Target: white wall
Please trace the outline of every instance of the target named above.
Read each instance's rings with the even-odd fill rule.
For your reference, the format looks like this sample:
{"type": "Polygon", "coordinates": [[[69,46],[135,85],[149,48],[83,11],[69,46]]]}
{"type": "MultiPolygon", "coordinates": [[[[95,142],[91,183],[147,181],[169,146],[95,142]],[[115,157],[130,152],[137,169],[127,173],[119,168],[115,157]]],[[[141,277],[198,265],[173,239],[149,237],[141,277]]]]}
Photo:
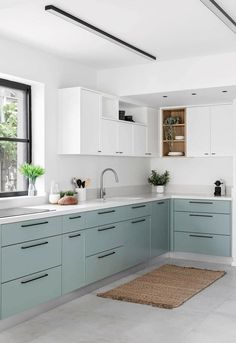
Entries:
{"type": "Polygon", "coordinates": [[[224,179],[229,190],[233,185],[233,158],[229,157],[220,158],[214,157],[212,158],[157,158],[151,160],[151,168],[162,171],[169,170],[171,178],[168,187],[169,191],[173,191],[201,193],[211,192],[213,189],[214,183],[218,178],[224,179]]]}
{"type": "MultiPolygon", "coordinates": [[[[46,172],[45,179],[47,192],[49,189],[51,180],[55,180],[59,182],[62,188],[71,189],[70,181],[73,176],[90,177],[92,180],[92,187],[98,187],[98,176],[101,170],[106,167],[115,167],[120,177],[120,181],[119,186],[124,186],[128,184],[137,185],[146,183],[146,175],[149,169],[149,162],[145,160],[141,162],[140,159],[122,158],[115,159],[101,157],[97,158],[89,156],[87,157],[73,156],[75,157],[58,156],[57,151],[57,115],[58,111],[57,90],[59,88],[74,86],[83,86],[94,89],[97,89],[97,72],[94,70],[81,65],[73,61],[65,60],[56,57],[15,42],[0,38],[1,51],[0,64],[0,73],[2,77],[7,75],[14,79],[26,80],[34,84],[33,91],[35,90],[39,96],[34,101],[33,110],[37,117],[34,128],[34,134],[40,134],[41,140],[36,141],[36,150],[41,151],[44,144],[44,136],[41,132],[41,125],[44,125],[43,117],[40,121],[38,116],[43,116],[45,109],[45,164],[46,172]],[[43,103],[42,95],[45,95],[45,103],[43,103]]],[[[114,182],[111,176],[107,176],[107,186],[113,186],[114,182]]],[[[34,156],[34,161],[42,163],[38,156],[34,156]]]]}
{"type": "Polygon", "coordinates": [[[173,91],[182,90],[234,85],[236,84],[236,53],[227,53],[229,54],[216,55],[159,62],[151,62],[147,64],[135,66],[104,70],[98,72],[98,87],[105,91],[112,92],[121,96],[150,93],[173,91]]]}

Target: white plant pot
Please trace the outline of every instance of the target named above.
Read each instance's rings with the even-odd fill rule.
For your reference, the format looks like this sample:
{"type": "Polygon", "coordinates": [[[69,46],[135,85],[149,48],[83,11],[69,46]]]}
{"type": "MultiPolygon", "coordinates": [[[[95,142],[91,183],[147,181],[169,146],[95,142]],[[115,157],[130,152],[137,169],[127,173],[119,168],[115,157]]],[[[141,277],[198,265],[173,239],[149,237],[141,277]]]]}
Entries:
{"type": "Polygon", "coordinates": [[[165,192],[165,186],[161,185],[157,186],[155,186],[156,193],[161,194],[165,192]]]}
{"type": "Polygon", "coordinates": [[[77,194],[79,202],[83,202],[86,201],[86,188],[76,188],[75,190],[77,194]]]}

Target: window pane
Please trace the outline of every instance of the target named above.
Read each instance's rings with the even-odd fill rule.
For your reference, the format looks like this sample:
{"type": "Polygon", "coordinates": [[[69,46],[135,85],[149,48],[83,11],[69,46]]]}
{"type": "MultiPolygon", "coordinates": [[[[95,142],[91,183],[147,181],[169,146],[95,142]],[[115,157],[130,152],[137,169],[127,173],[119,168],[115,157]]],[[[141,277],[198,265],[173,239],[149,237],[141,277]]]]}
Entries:
{"type": "Polygon", "coordinates": [[[6,192],[27,191],[27,182],[23,176],[19,172],[19,166],[27,161],[27,155],[28,143],[14,142],[4,141],[0,141],[0,192],[6,192]]]}
{"type": "Polygon", "coordinates": [[[27,96],[26,91],[22,90],[13,89],[6,87],[0,85],[0,137],[17,138],[21,138],[23,139],[28,138],[27,125],[27,96]]]}

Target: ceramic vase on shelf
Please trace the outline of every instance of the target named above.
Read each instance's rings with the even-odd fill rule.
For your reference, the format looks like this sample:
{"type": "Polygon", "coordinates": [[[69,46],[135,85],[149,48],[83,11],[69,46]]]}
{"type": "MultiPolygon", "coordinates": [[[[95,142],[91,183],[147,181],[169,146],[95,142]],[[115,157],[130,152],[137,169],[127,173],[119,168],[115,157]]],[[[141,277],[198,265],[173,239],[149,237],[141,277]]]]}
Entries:
{"type": "Polygon", "coordinates": [[[35,179],[29,178],[28,181],[29,179],[28,190],[28,196],[35,196],[37,195],[37,191],[35,186],[36,178],[35,179]]]}
{"type": "Polygon", "coordinates": [[[163,194],[165,191],[165,186],[163,185],[157,185],[159,186],[155,186],[156,193],[161,194],[163,194]]]}

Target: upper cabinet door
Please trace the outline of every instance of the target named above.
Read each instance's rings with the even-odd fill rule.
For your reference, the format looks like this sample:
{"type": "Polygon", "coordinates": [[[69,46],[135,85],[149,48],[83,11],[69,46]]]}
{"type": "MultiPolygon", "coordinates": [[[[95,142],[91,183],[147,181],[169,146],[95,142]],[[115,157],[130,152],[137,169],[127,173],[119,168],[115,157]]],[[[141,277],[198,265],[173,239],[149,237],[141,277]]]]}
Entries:
{"type": "Polygon", "coordinates": [[[230,105],[225,105],[211,106],[211,156],[232,156],[233,154],[233,106],[229,104],[230,105]]]}
{"type": "Polygon", "coordinates": [[[159,151],[158,134],[158,124],[159,114],[157,110],[149,108],[147,112],[147,140],[146,155],[149,156],[155,156],[159,155],[159,151]]]}
{"type": "Polygon", "coordinates": [[[211,125],[210,120],[210,108],[206,106],[207,107],[195,107],[187,108],[187,156],[191,157],[195,157],[210,156],[211,150],[210,152],[211,144],[210,129],[211,125]]]}
{"type": "Polygon", "coordinates": [[[133,155],[136,156],[145,156],[146,152],[147,134],[147,127],[142,125],[132,125],[133,127],[133,155]]]}
{"type": "Polygon", "coordinates": [[[118,123],[118,144],[117,155],[121,155],[128,156],[132,155],[132,125],[131,125],[128,123],[118,123]]]}
{"type": "Polygon", "coordinates": [[[81,154],[98,154],[99,148],[99,142],[100,108],[100,104],[101,98],[100,94],[94,92],[89,90],[81,89],[81,100],[80,104],[81,108],[81,154]]]}
{"type": "Polygon", "coordinates": [[[101,122],[101,139],[100,137],[101,145],[101,155],[117,155],[118,150],[117,137],[117,127],[118,123],[115,121],[107,119],[102,119],[101,122]]]}

